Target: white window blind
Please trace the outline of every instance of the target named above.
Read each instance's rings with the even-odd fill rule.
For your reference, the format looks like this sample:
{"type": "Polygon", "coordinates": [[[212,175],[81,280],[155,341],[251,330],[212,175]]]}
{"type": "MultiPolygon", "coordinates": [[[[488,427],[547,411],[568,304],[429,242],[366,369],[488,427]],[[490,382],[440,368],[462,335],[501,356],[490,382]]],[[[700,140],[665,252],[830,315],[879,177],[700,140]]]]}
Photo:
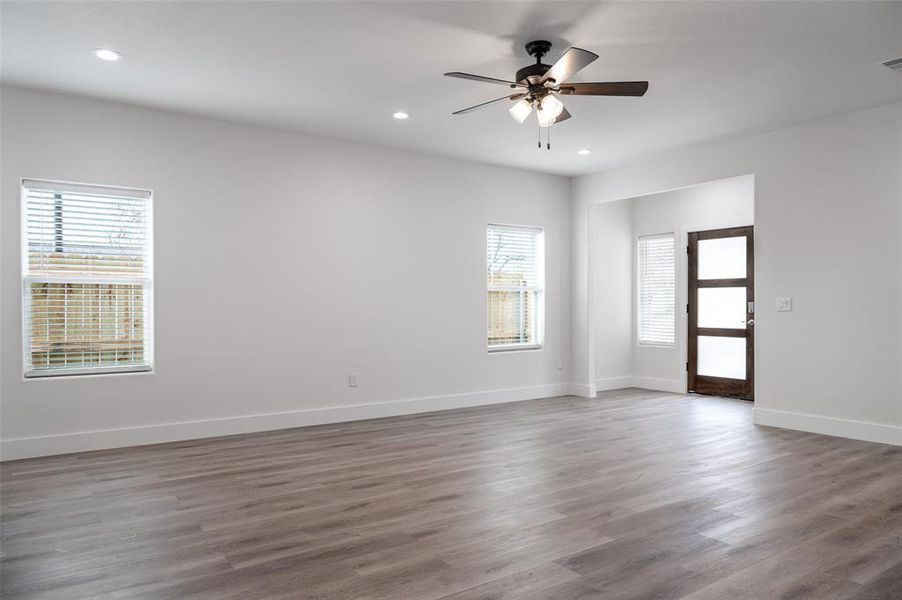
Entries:
{"type": "Polygon", "coordinates": [[[544,278],[544,238],[541,228],[489,225],[487,229],[487,248],[488,328],[487,335],[489,351],[535,348],[541,347],[544,322],[543,294],[544,278]]]}
{"type": "Polygon", "coordinates": [[[150,191],[28,180],[24,180],[22,189],[23,219],[24,367],[26,377],[51,375],[150,370],[152,363],[152,328],[151,324],[152,278],[151,195],[150,191]]]}
{"type": "Polygon", "coordinates": [[[639,294],[638,315],[639,344],[674,345],[675,289],[675,242],[672,234],[651,236],[641,236],[638,241],[638,290],[639,294]]]}

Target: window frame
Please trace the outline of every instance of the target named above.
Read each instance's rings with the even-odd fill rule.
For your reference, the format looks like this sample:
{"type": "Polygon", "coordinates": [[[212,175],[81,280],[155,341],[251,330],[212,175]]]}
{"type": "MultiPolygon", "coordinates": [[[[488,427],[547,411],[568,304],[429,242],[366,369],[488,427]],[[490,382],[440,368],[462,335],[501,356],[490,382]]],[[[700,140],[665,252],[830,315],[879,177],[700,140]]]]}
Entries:
{"type": "Polygon", "coordinates": [[[21,374],[23,381],[30,381],[63,377],[79,377],[104,376],[131,373],[153,374],[155,370],[154,275],[154,193],[153,189],[70,181],[33,177],[21,177],[19,181],[20,201],[20,269],[21,345],[22,355],[21,374]],[[29,369],[31,346],[31,302],[30,283],[36,280],[44,281],[55,280],[60,283],[68,283],[81,278],[87,283],[98,283],[82,275],[67,277],[36,276],[29,272],[28,205],[28,182],[36,182],[64,190],[99,193],[113,191],[136,197],[143,197],[145,201],[146,229],[145,255],[146,269],[144,278],[134,278],[129,284],[143,283],[144,314],[143,337],[146,364],[117,366],[113,365],[62,369],[29,369]]]}
{"type": "Polygon", "coordinates": [[[493,229],[500,230],[504,229],[521,232],[529,232],[536,235],[536,285],[532,287],[523,287],[499,285],[493,285],[485,281],[485,297],[486,323],[484,329],[487,335],[488,327],[491,317],[489,305],[489,296],[492,291],[529,291],[535,294],[536,311],[535,320],[535,341],[511,344],[490,345],[486,334],[486,346],[488,354],[500,354],[512,352],[537,351],[543,351],[545,346],[545,231],[544,227],[492,222],[485,225],[483,244],[487,243],[489,232],[493,229]]]}
{"type": "Polygon", "coordinates": [[[677,272],[677,237],[675,232],[661,232],[663,233],[637,235],[635,247],[636,251],[636,330],[636,342],[638,347],[668,349],[674,349],[677,344],[677,272]],[[670,342],[643,341],[642,321],[643,289],[643,271],[641,261],[641,244],[646,240],[671,239],[673,248],[673,258],[672,262],[673,272],[673,293],[672,304],[673,308],[672,323],[673,334],[670,342]]]}

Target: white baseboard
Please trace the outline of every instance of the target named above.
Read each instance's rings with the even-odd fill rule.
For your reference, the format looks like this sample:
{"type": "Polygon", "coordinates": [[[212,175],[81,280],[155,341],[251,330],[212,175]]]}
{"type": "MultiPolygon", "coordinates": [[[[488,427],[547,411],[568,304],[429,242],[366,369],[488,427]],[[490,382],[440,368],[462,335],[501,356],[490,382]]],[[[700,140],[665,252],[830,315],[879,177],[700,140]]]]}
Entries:
{"type": "MultiPolygon", "coordinates": [[[[594,397],[597,390],[637,387],[681,393],[680,382],[666,379],[634,377],[620,377],[598,380],[595,385],[561,383],[384,402],[251,415],[31,437],[0,440],[0,460],[11,460],[49,455],[133,446],[342,422],[545,398],[570,394],[585,397],[594,397]]],[[[756,424],[902,446],[902,427],[877,423],[842,419],[755,407],[753,413],[756,424]]]]}
{"type": "Polygon", "coordinates": [[[685,388],[681,381],[660,378],[637,376],[623,376],[596,380],[596,388],[601,391],[621,389],[631,387],[641,388],[650,390],[661,391],[676,393],[685,393],[685,388]]]}
{"type": "Polygon", "coordinates": [[[633,387],[666,392],[686,394],[686,386],[679,380],[675,380],[662,378],[635,376],[632,379],[633,387]]]}
{"type": "Polygon", "coordinates": [[[621,376],[619,377],[602,378],[596,380],[596,387],[597,391],[607,391],[633,387],[633,376],[621,376]]]}
{"type": "Polygon", "coordinates": [[[60,434],[0,440],[0,460],[4,461],[50,455],[160,443],[351,421],[528,400],[571,394],[571,384],[559,383],[393,401],[240,416],[60,434]]]}
{"type": "Polygon", "coordinates": [[[597,392],[596,385],[572,383],[568,385],[568,393],[570,395],[588,398],[594,398],[597,392]]]}
{"type": "Polygon", "coordinates": [[[809,414],[754,407],[753,412],[754,424],[809,432],[820,434],[894,445],[902,445],[902,427],[898,426],[869,422],[835,418],[809,414]]]}

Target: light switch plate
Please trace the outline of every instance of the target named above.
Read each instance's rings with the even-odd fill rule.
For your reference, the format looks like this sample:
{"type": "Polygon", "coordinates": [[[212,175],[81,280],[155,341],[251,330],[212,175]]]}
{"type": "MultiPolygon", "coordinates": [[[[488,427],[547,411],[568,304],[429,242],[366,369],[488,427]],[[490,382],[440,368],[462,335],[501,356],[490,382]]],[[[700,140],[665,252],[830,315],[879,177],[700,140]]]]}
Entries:
{"type": "Polygon", "coordinates": [[[788,312],[792,311],[792,297],[776,297],[776,311],[781,312],[788,312]]]}
{"type": "Polygon", "coordinates": [[[348,383],[349,387],[358,387],[359,385],[358,374],[359,373],[353,372],[349,374],[348,379],[348,383]]]}

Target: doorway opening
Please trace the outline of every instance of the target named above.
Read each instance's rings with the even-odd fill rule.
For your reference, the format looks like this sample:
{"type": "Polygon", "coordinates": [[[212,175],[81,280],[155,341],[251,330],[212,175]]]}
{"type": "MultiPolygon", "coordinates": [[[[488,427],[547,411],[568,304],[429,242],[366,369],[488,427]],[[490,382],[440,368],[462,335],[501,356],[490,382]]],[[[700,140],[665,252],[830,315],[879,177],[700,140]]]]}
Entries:
{"type": "Polygon", "coordinates": [[[754,263],[754,175],[749,174],[590,206],[589,270],[590,378],[597,392],[632,387],[683,394],[690,392],[754,398],[754,316],[754,263]],[[742,256],[745,270],[709,275],[707,270],[718,266],[717,259],[734,260],[723,254],[744,241],[747,245],[742,256]],[[690,236],[696,247],[694,283],[690,286],[690,236]],[[743,343],[742,368],[737,365],[738,347],[743,343]],[[693,292],[694,313],[690,315],[690,287],[693,292]],[[737,305],[743,310],[736,323],[730,321],[737,313],[737,305]],[[730,385],[715,378],[734,380],[730,385]],[[691,358],[693,366],[692,378],[688,367],[691,358]],[[712,358],[728,362],[711,363],[712,358]],[[735,300],[743,296],[741,307],[735,300]],[[738,235],[726,235],[732,229],[738,235]],[[690,345],[690,321],[693,325],[690,345]]]}

